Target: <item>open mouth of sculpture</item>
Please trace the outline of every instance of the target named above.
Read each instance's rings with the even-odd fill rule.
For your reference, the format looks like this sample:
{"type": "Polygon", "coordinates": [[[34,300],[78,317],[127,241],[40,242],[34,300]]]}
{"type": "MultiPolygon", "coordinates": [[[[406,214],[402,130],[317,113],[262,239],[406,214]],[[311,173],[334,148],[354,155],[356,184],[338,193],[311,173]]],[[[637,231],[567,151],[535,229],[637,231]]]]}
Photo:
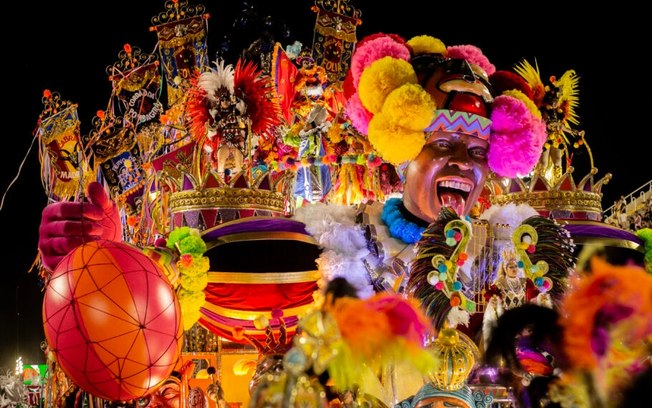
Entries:
{"type": "Polygon", "coordinates": [[[460,216],[464,215],[467,200],[473,187],[473,185],[467,181],[447,179],[445,180],[438,181],[437,186],[437,193],[442,207],[450,207],[460,216]]]}

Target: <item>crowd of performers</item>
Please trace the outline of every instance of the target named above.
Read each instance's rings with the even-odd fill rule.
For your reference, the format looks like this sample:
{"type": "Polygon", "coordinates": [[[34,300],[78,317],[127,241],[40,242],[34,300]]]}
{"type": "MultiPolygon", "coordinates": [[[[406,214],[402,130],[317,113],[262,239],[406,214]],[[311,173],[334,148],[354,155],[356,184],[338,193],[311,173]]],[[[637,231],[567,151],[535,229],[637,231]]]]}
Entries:
{"type": "MultiPolygon", "coordinates": [[[[571,129],[576,123],[576,80],[571,73],[544,85],[537,68],[523,61],[514,69],[498,70],[477,46],[448,46],[430,34],[408,38],[379,32],[356,42],[346,72],[334,73],[319,65],[314,52],[275,45],[267,72],[251,60],[205,62],[197,55],[193,74],[175,74],[167,89],[173,101],[154,124],[148,115],[132,115],[133,123],[100,117],[101,126],[86,141],[94,156],[78,163],[77,181],[84,194],[52,184],[47,190],[56,199],[43,210],[38,248],[45,282],[60,274],[71,251],[92,241],[122,241],[141,248],[160,264],[180,303],[184,353],[195,352],[187,334],[200,330],[236,344],[253,344],[260,357],[249,374],[249,407],[604,407],[633,406],[650,381],[652,340],[652,232],[646,228],[634,233],[592,221],[595,234],[578,240],[563,218],[545,216],[525,203],[491,204],[490,180],[528,178],[537,170],[554,185],[566,167],[550,165],[544,159],[576,137],[584,144],[584,134],[571,129]],[[284,198],[280,211],[266,207],[247,191],[272,191],[284,198]],[[112,166],[128,167],[129,181],[111,183],[112,166]],[[103,135],[124,150],[101,156],[103,135]],[[174,207],[174,194],[187,195],[186,207],[174,207]],[[191,195],[203,192],[215,192],[195,201],[191,195]],[[152,132],[171,139],[156,142],[152,132]],[[131,146],[115,142],[132,137],[131,146]]],[[[205,389],[188,389],[182,368],[176,366],[168,379],[162,379],[129,402],[101,395],[106,403],[148,406],[227,406],[234,393],[216,378],[221,367],[211,367],[212,384],[205,389]]],[[[81,405],[83,389],[74,388],[75,378],[68,378],[68,389],[50,392],[50,405],[81,405]]],[[[48,344],[49,359],[56,363],[59,344],[48,344]]],[[[129,78],[126,65],[114,80],[129,78]]],[[[49,115],[66,110],[49,104],[49,115]]]]}

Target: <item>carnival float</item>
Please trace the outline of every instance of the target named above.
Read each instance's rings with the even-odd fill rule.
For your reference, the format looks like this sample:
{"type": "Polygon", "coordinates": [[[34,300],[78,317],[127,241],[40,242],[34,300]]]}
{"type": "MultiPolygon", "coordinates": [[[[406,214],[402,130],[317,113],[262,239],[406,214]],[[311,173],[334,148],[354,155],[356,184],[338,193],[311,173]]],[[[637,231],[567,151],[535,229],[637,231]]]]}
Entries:
{"type": "Polygon", "coordinates": [[[626,403],[637,379],[650,375],[652,341],[652,232],[647,228],[634,233],[602,221],[601,189],[612,175],[599,175],[578,116],[578,74],[572,70],[544,79],[538,64],[523,60],[499,69],[474,45],[448,45],[428,33],[410,38],[382,33],[357,38],[362,14],[351,1],[314,1],[315,20],[313,44],[282,44],[264,35],[233,61],[209,58],[207,33],[210,16],[201,5],[185,0],[167,0],[149,28],[158,41],[152,54],[126,43],[106,72],[112,89],[108,105],[92,119],[92,131],[82,135],[77,105],[54,90],[44,91],[37,131],[43,188],[50,204],[44,209],[39,241],[47,379],[41,398],[45,407],[407,407],[616,407],[626,403]],[[576,149],[584,149],[591,161],[587,173],[579,175],[572,159],[576,149]]]}

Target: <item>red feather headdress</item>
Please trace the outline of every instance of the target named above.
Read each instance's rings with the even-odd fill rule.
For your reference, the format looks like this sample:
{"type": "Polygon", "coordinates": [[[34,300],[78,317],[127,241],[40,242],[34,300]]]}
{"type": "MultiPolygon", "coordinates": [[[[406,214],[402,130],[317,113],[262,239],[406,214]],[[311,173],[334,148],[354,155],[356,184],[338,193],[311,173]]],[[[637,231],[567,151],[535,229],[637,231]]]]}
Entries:
{"type": "Polygon", "coordinates": [[[234,90],[235,96],[241,99],[245,102],[247,115],[251,120],[251,129],[253,133],[266,139],[272,136],[274,128],[281,124],[281,112],[278,100],[275,94],[271,77],[262,75],[260,71],[255,64],[250,61],[239,60],[236,65],[234,76],[234,90]]]}
{"type": "Polygon", "coordinates": [[[192,78],[187,108],[190,132],[195,142],[202,143],[206,137],[209,124],[211,120],[210,109],[216,105],[216,92],[228,92],[243,102],[245,115],[251,122],[251,131],[264,139],[272,138],[274,128],[281,124],[280,109],[270,76],[264,76],[254,63],[249,61],[239,60],[234,70],[230,64],[225,66],[223,61],[215,62],[215,67],[197,77],[192,78]]]}

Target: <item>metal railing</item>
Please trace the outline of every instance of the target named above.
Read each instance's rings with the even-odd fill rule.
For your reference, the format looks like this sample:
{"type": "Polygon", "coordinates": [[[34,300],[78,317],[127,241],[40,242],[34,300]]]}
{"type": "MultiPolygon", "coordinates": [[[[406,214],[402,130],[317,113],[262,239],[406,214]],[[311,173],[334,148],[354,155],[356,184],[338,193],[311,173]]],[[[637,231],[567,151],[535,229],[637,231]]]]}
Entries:
{"type": "MultiPolygon", "coordinates": [[[[625,213],[629,215],[637,211],[642,210],[648,199],[652,197],[652,179],[638,188],[628,195],[624,197],[625,201],[625,213]]],[[[616,204],[615,203],[603,211],[603,220],[607,221],[613,219],[615,216],[614,211],[616,204]]]]}

